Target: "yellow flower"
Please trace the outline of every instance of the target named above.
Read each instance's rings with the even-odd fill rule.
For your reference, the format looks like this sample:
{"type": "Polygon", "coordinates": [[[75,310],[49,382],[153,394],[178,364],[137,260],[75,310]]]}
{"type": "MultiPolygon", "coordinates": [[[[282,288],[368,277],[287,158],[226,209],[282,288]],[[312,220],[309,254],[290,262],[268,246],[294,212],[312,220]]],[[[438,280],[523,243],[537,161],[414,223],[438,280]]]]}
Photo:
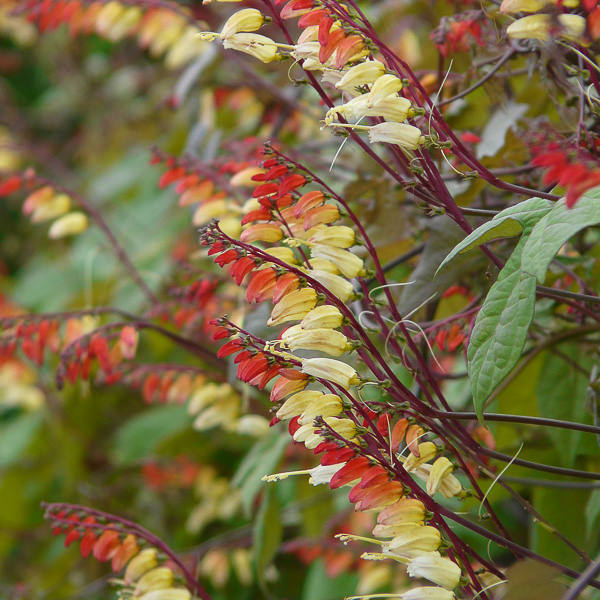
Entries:
{"type": "Polygon", "coordinates": [[[287,294],[274,306],[270,317],[267,322],[268,326],[277,325],[292,320],[300,320],[304,318],[308,312],[314,308],[317,302],[317,294],[314,289],[308,287],[293,291],[287,294]]]}
{"type": "Polygon", "coordinates": [[[138,581],[136,585],[134,594],[138,596],[150,591],[163,589],[171,587],[174,578],[173,573],[168,567],[157,567],[144,574],[138,581]]]}
{"type": "Polygon", "coordinates": [[[262,184],[264,182],[251,180],[253,176],[265,173],[267,171],[262,168],[254,166],[250,166],[236,173],[230,180],[230,184],[234,187],[255,187],[262,184]]]}
{"type": "Polygon", "coordinates": [[[438,552],[432,552],[413,558],[409,563],[407,567],[408,573],[410,577],[417,577],[426,579],[449,590],[454,589],[458,584],[460,579],[461,571],[458,565],[449,559],[441,556],[438,552]]]}
{"type": "MultiPolygon", "coordinates": [[[[552,27],[552,17],[548,14],[536,14],[520,18],[512,23],[507,29],[507,33],[510,37],[520,39],[534,39],[542,41],[550,41],[550,31],[552,27]]],[[[585,18],[579,15],[571,14],[560,14],[557,19],[561,27],[560,36],[561,37],[575,41],[582,41],[585,31],[586,23],[585,18]]]]}
{"type": "Polygon", "coordinates": [[[48,236],[52,239],[56,239],[72,235],[76,235],[82,232],[87,228],[88,222],[87,216],[81,212],[71,212],[61,217],[52,224],[48,232],[48,236]]]}
{"type": "Polygon", "coordinates": [[[311,376],[328,380],[338,384],[345,388],[359,383],[358,373],[352,367],[340,361],[326,358],[313,358],[309,359],[302,359],[302,372],[311,376]]]}
{"type": "Polygon", "coordinates": [[[418,445],[419,455],[421,456],[417,457],[411,453],[406,459],[404,463],[404,468],[408,471],[417,469],[418,467],[432,459],[437,454],[437,448],[433,442],[424,442],[418,445]]]}
{"type": "Polygon", "coordinates": [[[453,600],[455,597],[453,592],[439,587],[425,586],[411,589],[401,594],[400,598],[403,600],[453,600]]]}
{"type": "Polygon", "coordinates": [[[448,458],[444,457],[440,457],[432,465],[427,482],[426,488],[428,494],[433,495],[446,475],[450,474],[454,467],[448,458]]]}
{"type": "Polygon", "coordinates": [[[153,548],[149,548],[143,550],[138,554],[128,563],[124,576],[124,581],[128,584],[135,582],[146,572],[156,567],[158,563],[157,558],[157,551],[153,548]]]}
{"type": "Polygon", "coordinates": [[[368,128],[369,140],[373,143],[378,142],[395,144],[403,148],[414,150],[422,143],[422,137],[421,132],[418,128],[408,124],[392,122],[384,122],[368,128]]]}
{"type": "Polygon", "coordinates": [[[186,588],[166,588],[164,589],[151,591],[144,594],[138,600],[191,600],[191,594],[186,588]]]}
{"type": "Polygon", "coordinates": [[[223,45],[225,49],[233,49],[250,55],[265,63],[269,63],[278,58],[278,48],[274,41],[267,37],[258,34],[250,33],[236,33],[223,40],[223,45]]]}
{"type": "Polygon", "coordinates": [[[397,94],[402,88],[402,81],[394,75],[388,74],[384,74],[375,81],[372,86],[369,94],[369,102],[373,105],[392,94],[397,94]]]}
{"type": "Polygon", "coordinates": [[[343,321],[343,317],[339,309],[331,305],[323,305],[315,308],[308,313],[300,323],[300,327],[304,329],[319,329],[323,328],[330,329],[335,329],[341,326],[343,321]]]}
{"type": "Polygon", "coordinates": [[[338,267],[342,275],[349,278],[364,274],[363,262],[361,258],[354,254],[346,250],[322,244],[314,244],[311,248],[311,254],[318,258],[323,258],[330,261],[338,267]]]}
{"type": "Polygon", "coordinates": [[[338,331],[324,328],[314,329],[304,329],[299,325],[295,325],[284,332],[281,337],[283,341],[290,349],[293,352],[300,349],[321,351],[334,356],[339,356],[353,348],[345,335],[338,331]]]}
{"type": "Polygon", "coordinates": [[[264,17],[259,10],[252,8],[247,8],[236,12],[232,15],[228,19],[221,30],[220,35],[221,39],[226,39],[237,33],[244,32],[253,32],[259,29],[264,24],[264,17]]]}
{"type": "Polygon", "coordinates": [[[439,531],[434,527],[419,525],[406,525],[391,541],[384,545],[384,551],[387,549],[404,556],[411,557],[418,555],[423,552],[432,552],[438,549],[441,542],[441,537],[439,531]]]}
{"type": "Polygon", "coordinates": [[[71,206],[71,199],[65,194],[59,194],[54,196],[53,196],[46,202],[41,203],[35,208],[31,217],[32,222],[37,223],[56,218],[68,212],[71,206]]]}
{"type": "Polygon", "coordinates": [[[352,228],[345,226],[331,226],[329,227],[324,227],[313,234],[309,240],[311,242],[316,243],[320,243],[341,248],[349,248],[355,244],[355,234],[352,228]]]}
{"type": "Polygon", "coordinates": [[[379,61],[376,60],[372,61],[366,61],[350,68],[334,86],[340,89],[347,91],[363,85],[371,83],[383,75],[385,71],[385,66],[379,61]]]}
{"type": "Polygon", "coordinates": [[[342,412],[343,408],[342,402],[340,397],[334,394],[321,394],[321,396],[310,401],[305,409],[299,417],[298,421],[301,425],[311,423],[318,416],[326,417],[337,416],[342,412]]]}
{"type": "Polygon", "coordinates": [[[322,392],[310,390],[306,390],[295,394],[289,397],[279,409],[275,415],[281,420],[297,416],[303,413],[306,409],[311,401],[320,399],[323,395],[322,392]]]}

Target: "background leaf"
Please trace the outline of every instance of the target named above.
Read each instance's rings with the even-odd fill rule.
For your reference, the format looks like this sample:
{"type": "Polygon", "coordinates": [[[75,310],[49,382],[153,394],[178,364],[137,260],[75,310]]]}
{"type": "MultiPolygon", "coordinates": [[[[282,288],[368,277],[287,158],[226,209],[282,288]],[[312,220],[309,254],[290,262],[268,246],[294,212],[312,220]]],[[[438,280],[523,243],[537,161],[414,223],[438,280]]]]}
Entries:
{"type": "Polygon", "coordinates": [[[253,544],[254,556],[254,563],[259,581],[264,585],[264,578],[265,570],[271,563],[277,552],[283,536],[283,531],[280,506],[276,494],[275,488],[272,484],[266,490],[264,497],[257,515],[253,532],[254,546],[253,544]]]}

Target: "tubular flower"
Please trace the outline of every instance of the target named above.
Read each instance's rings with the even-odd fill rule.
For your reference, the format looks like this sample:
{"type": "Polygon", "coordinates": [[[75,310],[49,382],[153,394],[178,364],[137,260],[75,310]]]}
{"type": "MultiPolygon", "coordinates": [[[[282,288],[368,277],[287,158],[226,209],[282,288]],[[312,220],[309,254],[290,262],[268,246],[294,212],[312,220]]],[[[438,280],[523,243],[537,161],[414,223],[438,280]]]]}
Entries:
{"type": "Polygon", "coordinates": [[[341,326],[343,321],[343,317],[339,309],[331,305],[323,305],[315,308],[308,313],[303,319],[300,324],[301,329],[319,329],[323,328],[328,329],[335,329],[341,326]]]}
{"type": "MultiPolygon", "coordinates": [[[[326,288],[332,294],[344,303],[345,303],[354,297],[354,289],[351,283],[343,278],[333,273],[319,269],[315,269],[307,272],[310,276],[326,288]]],[[[322,266],[317,264],[315,259],[311,259],[311,266],[322,266]]]]}
{"type": "Polygon", "coordinates": [[[408,124],[392,122],[384,122],[368,128],[369,141],[373,143],[378,142],[394,144],[406,149],[416,150],[423,140],[423,136],[418,128],[408,124]]]}
{"type": "Polygon", "coordinates": [[[298,262],[292,249],[284,246],[280,246],[278,247],[269,247],[263,251],[268,254],[281,261],[286,263],[290,265],[294,265],[298,262]]]}
{"type": "Polygon", "coordinates": [[[352,367],[340,361],[326,358],[313,358],[311,359],[302,359],[302,372],[314,377],[328,380],[338,384],[345,388],[358,384],[360,381],[356,372],[352,367]]]}
{"type": "Polygon", "coordinates": [[[295,379],[290,379],[283,376],[280,376],[274,384],[270,394],[270,398],[271,402],[277,402],[286,396],[300,391],[304,389],[308,382],[307,376],[303,376],[303,378],[295,379]]]}
{"type": "Polygon", "coordinates": [[[425,552],[432,552],[437,550],[441,542],[441,537],[439,531],[435,528],[430,526],[416,525],[407,525],[389,542],[384,545],[384,553],[386,549],[409,558],[420,555],[425,552]]]}
{"type": "Polygon", "coordinates": [[[421,524],[425,516],[425,508],[422,502],[416,499],[405,498],[390,506],[385,509],[378,515],[376,528],[380,526],[387,526],[392,527],[407,524],[421,524]]]}
{"type": "Polygon", "coordinates": [[[329,484],[333,476],[343,467],[345,463],[337,463],[339,464],[327,465],[319,465],[311,470],[310,474],[309,483],[314,486],[322,484],[329,484]]]}
{"type": "Polygon", "coordinates": [[[384,64],[377,60],[361,62],[352,67],[345,72],[343,76],[334,86],[345,91],[350,91],[356,88],[373,82],[384,74],[385,70],[384,64]]]}
{"type": "Polygon", "coordinates": [[[282,239],[283,235],[280,226],[274,223],[261,223],[247,227],[242,233],[240,237],[241,241],[248,243],[256,241],[259,241],[271,243],[277,242],[282,239]]]}
{"type": "Polygon", "coordinates": [[[432,465],[427,482],[426,490],[428,494],[433,495],[445,477],[452,472],[453,468],[454,468],[451,462],[445,457],[440,457],[432,465]]]}
{"type": "Polygon", "coordinates": [[[411,453],[405,461],[404,466],[405,470],[409,472],[418,468],[418,467],[432,459],[437,454],[437,448],[433,442],[424,442],[418,445],[418,454],[411,453]]]}
{"type": "Polygon", "coordinates": [[[342,275],[349,278],[355,277],[364,274],[363,262],[361,258],[354,254],[346,250],[322,244],[314,244],[311,249],[314,256],[318,258],[323,258],[330,261],[338,267],[342,275]]]}
{"type": "Polygon", "coordinates": [[[454,600],[455,597],[452,591],[439,587],[427,586],[410,589],[399,596],[403,600],[454,600]]]}
{"type": "Polygon", "coordinates": [[[168,567],[157,567],[147,572],[139,578],[135,587],[135,595],[141,595],[147,592],[168,588],[172,586],[174,578],[173,573],[168,567]]]}
{"type": "Polygon", "coordinates": [[[323,396],[322,392],[317,391],[307,390],[295,394],[286,400],[277,412],[277,417],[280,419],[285,419],[298,416],[304,412],[312,401],[318,401],[323,396]]]}
{"type": "Polygon", "coordinates": [[[226,21],[220,33],[220,37],[224,39],[241,32],[253,32],[258,30],[264,23],[264,17],[258,9],[248,8],[236,12],[226,21]]]}
{"type": "Polygon", "coordinates": [[[368,95],[370,104],[374,105],[379,101],[393,94],[397,94],[401,90],[403,85],[401,80],[395,76],[390,74],[385,74],[375,80],[368,95]]]}
{"type": "Polygon", "coordinates": [[[328,227],[325,227],[314,233],[309,240],[311,242],[324,244],[340,248],[349,248],[355,244],[355,235],[354,230],[346,226],[332,226],[328,227]]]}
{"type": "Polygon", "coordinates": [[[191,595],[189,591],[183,588],[164,588],[164,589],[149,591],[142,595],[139,600],[191,600],[191,595]]]}
{"type": "Polygon", "coordinates": [[[290,292],[286,295],[274,306],[270,317],[267,322],[268,325],[278,325],[287,321],[303,319],[309,311],[315,307],[317,302],[317,293],[311,288],[304,288],[290,292]]]}
{"type": "Polygon", "coordinates": [[[441,556],[438,552],[431,552],[414,558],[408,563],[407,568],[410,577],[417,577],[426,579],[448,590],[453,590],[458,584],[460,579],[461,571],[458,565],[449,559],[441,556]]]}
{"type": "MultiPolygon", "coordinates": [[[[452,473],[446,472],[442,478],[437,483],[436,491],[439,491],[444,497],[449,498],[459,495],[462,490],[462,486],[460,482],[452,473]]],[[[422,464],[416,469],[415,474],[421,479],[427,482],[429,481],[432,465],[428,464],[422,464]]]]}
{"type": "Polygon", "coordinates": [[[345,335],[338,331],[324,328],[318,329],[304,329],[299,325],[295,325],[284,332],[281,337],[283,341],[290,349],[293,352],[299,349],[310,350],[316,350],[324,352],[333,356],[339,356],[353,348],[345,335]]]}
{"type": "Polygon", "coordinates": [[[363,118],[368,116],[381,117],[390,121],[405,121],[409,113],[411,106],[411,102],[407,99],[394,94],[383,97],[377,97],[373,98],[369,92],[356,97],[344,104],[332,108],[326,113],[325,120],[326,125],[332,124],[334,120],[339,114],[348,121],[356,122],[363,118]]]}
{"type": "Polygon", "coordinates": [[[258,34],[250,33],[237,33],[223,40],[223,45],[225,49],[233,49],[250,55],[265,63],[269,63],[279,58],[278,49],[274,41],[267,37],[258,34]]]}
{"type": "Polygon", "coordinates": [[[340,397],[334,394],[322,394],[321,396],[310,401],[298,419],[299,424],[305,424],[310,423],[318,416],[324,417],[337,416],[342,412],[343,406],[340,397]]]}
{"type": "MultiPolygon", "coordinates": [[[[536,14],[520,18],[513,22],[507,29],[507,36],[518,39],[533,39],[541,41],[550,41],[553,26],[551,14],[536,14]]],[[[585,32],[586,22],[585,18],[579,15],[571,14],[559,14],[557,19],[560,26],[558,34],[563,38],[575,41],[582,41],[585,32]]]]}
{"type": "Polygon", "coordinates": [[[87,228],[88,222],[87,216],[81,212],[71,212],[61,217],[52,224],[48,232],[48,236],[52,239],[56,239],[81,233],[87,228]]]}
{"type": "Polygon", "coordinates": [[[125,583],[130,584],[135,582],[144,574],[157,566],[158,562],[157,555],[157,551],[153,548],[149,548],[143,550],[130,561],[125,572],[124,577],[125,583]]]}

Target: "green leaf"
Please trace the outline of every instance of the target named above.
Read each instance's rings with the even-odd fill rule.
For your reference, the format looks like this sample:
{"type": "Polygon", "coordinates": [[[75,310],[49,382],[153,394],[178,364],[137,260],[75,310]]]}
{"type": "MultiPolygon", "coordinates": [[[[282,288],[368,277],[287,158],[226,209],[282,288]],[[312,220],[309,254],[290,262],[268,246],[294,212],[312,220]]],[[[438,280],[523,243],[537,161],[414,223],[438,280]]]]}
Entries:
{"type": "Polygon", "coordinates": [[[265,475],[272,474],[279,462],[284,450],[289,443],[289,436],[279,427],[273,427],[270,432],[257,443],[253,447],[242,461],[232,480],[232,486],[241,488],[244,511],[249,515],[255,499],[263,486],[268,485],[260,479],[265,475]]]}
{"type": "Polygon", "coordinates": [[[537,278],[540,283],[544,281],[549,264],[564,243],[577,232],[586,227],[600,224],[600,187],[596,187],[584,194],[573,208],[567,208],[564,198],[555,204],[551,211],[541,218],[533,228],[523,251],[522,260],[522,268],[537,278]]]}
{"type": "Polygon", "coordinates": [[[31,413],[25,414],[13,419],[7,423],[0,426],[0,467],[8,467],[15,463],[21,456],[26,449],[42,422],[42,413],[39,411],[31,413]]]}
{"type": "Polygon", "coordinates": [[[274,486],[270,486],[267,490],[265,494],[257,515],[253,533],[253,547],[254,563],[258,579],[264,586],[264,574],[265,570],[271,563],[279,548],[283,535],[283,531],[280,506],[277,499],[274,486]]]}
{"type": "MultiPolygon", "coordinates": [[[[573,344],[563,344],[560,349],[562,355],[566,355],[570,362],[558,355],[552,353],[548,353],[542,369],[537,391],[538,403],[540,415],[544,417],[577,422],[589,421],[586,417],[585,399],[588,381],[586,376],[572,366],[574,363],[586,369],[590,362],[583,349],[573,344]]],[[[572,467],[576,459],[582,438],[585,434],[580,431],[548,427],[546,432],[553,442],[556,448],[559,461],[565,466],[572,467]]]]}
{"type": "Polygon", "coordinates": [[[600,489],[596,489],[591,492],[589,499],[586,504],[585,511],[585,515],[586,533],[589,538],[600,516],[600,489]]]}
{"type": "Polygon", "coordinates": [[[118,429],[115,438],[113,449],[114,460],[122,464],[131,463],[151,455],[162,441],[190,426],[190,418],[184,406],[174,405],[167,405],[152,408],[130,419],[118,429]]]}
{"type": "Polygon", "coordinates": [[[311,564],[310,568],[307,575],[302,592],[302,600],[336,600],[355,593],[358,582],[358,575],[355,573],[345,573],[332,578],[326,571],[323,560],[317,560],[311,564]]]}
{"type": "Polygon", "coordinates": [[[535,197],[503,210],[471,233],[457,245],[453,249],[439,266],[435,274],[448,262],[457,255],[466,252],[474,247],[479,246],[491,240],[506,237],[513,237],[518,235],[524,230],[528,230],[538,221],[551,210],[553,204],[548,200],[535,197]]]}
{"type": "MultiPolygon", "coordinates": [[[[547,520],[552,528],[559,532],[584,551],[589,552],[591,548],[591,540],[586,540],[586,533],[582,521],[590,494],[589,490],[534,487],[532,495],[532,503],[537,511],[547,520]]],[[[538,522],[531,525],[531,547],[534,551],[560,563],[573,568],[579,568],[582,559],[558,537],[553,531],[542,524],[538,522]]]]}
{"type": "Polygon", "coordinates": [[[521,355],[526,339],[527,332],[534,313],[536,281],[534,277],[520,270],[521,252],[528,237],[523,236],[490,290],[477,317],[471,336],[467,353],[469,378],[471,382],[474,406],[478,416],[481,421],[485,402],[498,385],[513,368],[521,355]]]}

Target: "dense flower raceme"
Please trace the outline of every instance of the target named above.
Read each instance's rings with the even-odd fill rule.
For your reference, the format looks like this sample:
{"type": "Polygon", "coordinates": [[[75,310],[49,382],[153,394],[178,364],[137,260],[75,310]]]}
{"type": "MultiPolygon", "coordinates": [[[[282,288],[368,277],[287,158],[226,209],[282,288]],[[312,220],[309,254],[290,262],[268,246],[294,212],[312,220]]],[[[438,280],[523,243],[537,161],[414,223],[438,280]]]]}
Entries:
{"type": "Polygon", "coordinates": [[[220,39],[226,48],[232,48],[249,54],[265,62],[288,56],[300,61],[304,69],[321,75],[321,83],[333,89],[334,93],[342,93],[351,99],[330,109],[325,116],[324,122],[326,126],[341,126],[368,133],[370,141],[397,145],[404,150],[415,150],[426,140],[418,128],[405,122],[409,118],[422,114],[422,109],[414,107],[409,99],[400,95],[404,84],[402,80],[386,71],[384,64],[378,59],[372,59],[362,36],[346,31],[346,25],[326,8],[314,5],[312,1],[290,0],[280,9],[280,17],[284,20],[297,18],[302,32],[295,45],[277,43],[269,38],[255,33],[263,24],[264,18],[257,9],[246,8],[235,13],[228,19],[219,33],[203,33],[202,38],[209,40],[220,39]],[[366,116],[377,119],[372,126],[358,125],[366,116]]]}
{"type": "Polygon", "coordinates": [[[191,600],[192,594],[183,581],[177,565],[173,563],[171,556],[166,555],[163,548],[153,547],[151,536],[137,530],[125,521],[116,517],[81,507],[70,505],[50,505],[46,507],[45,518],[51,522],[54,535],[65,535],[65,547],[78,542],[82,557],[92,555],[97,561],[110,562],[113,572],[117,573],[124,570],[123,577],[112,581],[118,588],[118,598],[136,598],[140,600],[191,600]]]}
{"type": "MultiPolygon", "coordinates": [[[[310,181],[277,157],[265,159],[259,172],[246,182],[252,189],[253,203],[246,205],[238,240],[222,232],[218,225],[208,224],[203,230],[202,241],[217,264],[228,269],[238,284],[245,284],[247,300],[256,302],[273,301],[268,326],[285,326],[277,339],[264,341],[227,319],[221,319],[215,338],[228,340],[219,351],[220,357],[235,356],[238,378],[261,389],[270,384],[275,413],[274,421],[289,420],[289,431],[295,441],[321,455],[321,464],[310,470],[272,475],[267,480],[278,480],[293,474],[308,474],[313,485],[326,484],[333,488],[353,484],[348,497],[357,510],[379,512],[373,539],[361,538],[378,546],[377,551],[364,554],[364,558],[374,560],[392,559],[408,565],[410,575],[426,578],[439,586],[440,597],[453,598],[453,590],[459,583],[461,568],[441,553],[442,536],[436,523],[427,524],[426,509],[415,481],[424,480],[428,495],[460,496],[463,487],[453,473],[454,464],[444,456],[438,443],[426,440],[428,433],[406,417],[397,418],[380,407],[370,407],[360,401],[360,388],[366,381],[348,361],[354,351],[364,354],[362,333],[346,303],[357,296],[351,279],[366,274],[364,261],[351,250],[358,242],[353,228],[335,223],[341,215],[327,194],[317,189],[304,190],[310,181]],[[383,445],[391,465],[372,451],[372,443],[383,445]],[[305,351],[324,353],[323,357],[304,357],[305,351]],[[401,445],[406,448],[394,458],[401,445]]],[[[345,535],[343,541],[353,540],[352,535],[345,535]]]]}

